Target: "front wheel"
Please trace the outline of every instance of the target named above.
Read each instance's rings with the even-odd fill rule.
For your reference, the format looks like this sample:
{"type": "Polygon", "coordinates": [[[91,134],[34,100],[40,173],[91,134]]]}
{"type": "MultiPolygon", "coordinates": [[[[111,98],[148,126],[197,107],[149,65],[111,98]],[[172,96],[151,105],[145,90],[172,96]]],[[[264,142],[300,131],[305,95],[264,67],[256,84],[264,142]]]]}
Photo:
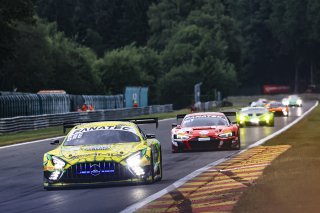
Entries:
{"type": "Polygon", "coordinates": [[[274,121],[273,121],[269,124],[267,124],[267,126],[272,127],[274,127],[274,121]]]}
{"type": "Polygon", "coordinates": [[[162,161],[162,150],[160,146],[160,161],[158,175],[159,175],[157,179],[157,181],[161,181],[163,176],[162,161]]]}
{"type": "Polygon", "coordinates": [[[241,146],[240,134],[238,131],[238,139],[236,145],[233,145],[231,142],[231,146],[230,149],[233,150],[240,150],[241,146]]]}
{"type": "Polygon", "coordinates": [[[145,184],[150,184],[154,182],[155,180],[154,167],[154,163],[152,150],[151,149],[150,160],[150,166],[149,170],[146,175],[144,179],[145,184]]]}

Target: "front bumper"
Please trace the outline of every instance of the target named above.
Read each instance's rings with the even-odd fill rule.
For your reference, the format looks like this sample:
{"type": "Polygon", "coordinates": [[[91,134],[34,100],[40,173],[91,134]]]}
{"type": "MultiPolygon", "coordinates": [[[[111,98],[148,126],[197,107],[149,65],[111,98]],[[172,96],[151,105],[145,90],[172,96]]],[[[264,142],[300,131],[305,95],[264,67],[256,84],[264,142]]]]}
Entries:
{"type": "Polygon", "coordinates": [[[145,171],[144,175],[139,176],[135,175],[127,167],[115,162],[90,162],[86,163],[79,163],[72,166],[67,169],[62,171],[61,174],[57,180],[49,180],[52,173],[51,171],[44,171],[44,188],[55,188],[66,187],[81,186],[104,185],[108,185],[145,182],[148,180],[151,169],[150,165],[140,167],[145,171]]]}
{"type": "Polygon", "coordinates": [[[173,141],[172,144],[172,151],[174,152],[189,151],[195,151],[214,150],[220,150],[234,148],[241,145],[238,142],[235,137],[231,138],[233,139],[226,139],[222,140],[215,138],[210,138],[210,140],[206,141],[199,141],[198,138],[194,138],[186,141],[173,141]]]}

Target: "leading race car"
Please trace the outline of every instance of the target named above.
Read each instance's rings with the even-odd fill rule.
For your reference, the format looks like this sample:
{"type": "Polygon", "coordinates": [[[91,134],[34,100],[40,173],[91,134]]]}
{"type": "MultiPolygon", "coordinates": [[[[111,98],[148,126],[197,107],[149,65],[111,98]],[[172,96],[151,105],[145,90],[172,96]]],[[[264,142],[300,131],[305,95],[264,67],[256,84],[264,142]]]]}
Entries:
{"type": "Polygon", "coordinates": [[[289,115],[289,111],[288,106],[283,105],[281,102],[276,101],[272,101],[267,104],[266,103],[266,108],[270,111],[268,112],[272,112],[276,115],[284,116],[288,116],[289,115]]]}
{"type": "Polygon", "coordinates": [[[237,123],[241,126],[239,127],[250,126],[274,126],[274,113],[268,111],[266,108],[262,107],[246,107],[239,110],[241,111],[237,113],[236,117],[237,123]]]}
{"type": "Polygon", "coordinates": [[[171,132],[172,144],[172,151],[173,153],[185,151],[228,148],[229,149],[240,149],[240,139],[239,128],[237,124],[233,124],[226,116],[225,114],[218,112],[205,112],[201,113],[195,113],[184,115],[178,115],[177,118],[183,118],[181,125],[173,124],[173,128],[171,132]]]}
{"type": "MultiPolygon", "coordinates": [[[[56,187],[76,186],[98,184],[108,184],[125,182],[150,183],[162,179],[162,164],[161,147],[160,143],[153,134],[145,134],[135,123],[123,121],[108,121],[104,122],[98,122],[82,124],[75,126],[67,135],[61,145],[55,149],[44,154],[43,162],[44,178],[44,187],[48,189],[56,187]]],[[[141,123],[151,123],[150,119],[136,119],[132,122],[141,123]]],[[[158,122],[157,119],[152,122],[158,122]]]]}

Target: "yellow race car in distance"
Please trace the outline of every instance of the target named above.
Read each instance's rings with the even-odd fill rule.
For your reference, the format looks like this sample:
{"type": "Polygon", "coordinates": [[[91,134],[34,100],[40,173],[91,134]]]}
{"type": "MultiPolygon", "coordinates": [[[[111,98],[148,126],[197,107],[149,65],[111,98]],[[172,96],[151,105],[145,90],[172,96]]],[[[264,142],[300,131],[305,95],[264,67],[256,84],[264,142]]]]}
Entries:
{"type": "Polygon", "coordinates": [[[133,119],[129,121],[110,121],[87,123],[76,125],[67,135],[61,144],[55,149],[44,154],[43,162],[44,180],[44,188],[47,189],[58,187],[95,185],[100,184],[129,183],[149,183],[162,180],[162,166],[161,145],[153,134],[146,134],[136,125],[146,123],[159,123],[156,117],[151,119],[133,119]]]}

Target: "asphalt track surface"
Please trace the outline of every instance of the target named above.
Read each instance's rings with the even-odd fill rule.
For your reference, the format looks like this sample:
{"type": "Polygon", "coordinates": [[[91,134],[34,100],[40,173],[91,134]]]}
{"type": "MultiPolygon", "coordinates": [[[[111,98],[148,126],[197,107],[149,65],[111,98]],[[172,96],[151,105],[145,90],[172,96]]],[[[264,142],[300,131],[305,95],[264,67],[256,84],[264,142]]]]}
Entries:
{"type": "MultiPolygon", "coordinates": [[[[110,186],[95,188],[86,188],[62,190],[47,191],[43,189],[42,176],[42,162],[43,154],[55,147],[47,141],[0,149],[0,212],[60,212],[118,212],[135,203],[159,191],[196,170],[210,163],[230,155],[237,151],[220,151],[177,153],[171,153],[171,148],[170,135],[171,125],[176,119],[168,119],[160,122],[158,130],[154,125],[142,126],[146,133],[156,133],[157,137],[160,141],[162,145],[164,177],[162,181],[149,185],[110,186]]],[[[257,127],[241,128],[240,132],[241,136],[241,148],[243,149],[280,129],[293,121],[314,105],[316,102],[305,102],[302,108],[290,108],[290,117],[276,117],[275,122],[275,127],[257,127]]]]}

